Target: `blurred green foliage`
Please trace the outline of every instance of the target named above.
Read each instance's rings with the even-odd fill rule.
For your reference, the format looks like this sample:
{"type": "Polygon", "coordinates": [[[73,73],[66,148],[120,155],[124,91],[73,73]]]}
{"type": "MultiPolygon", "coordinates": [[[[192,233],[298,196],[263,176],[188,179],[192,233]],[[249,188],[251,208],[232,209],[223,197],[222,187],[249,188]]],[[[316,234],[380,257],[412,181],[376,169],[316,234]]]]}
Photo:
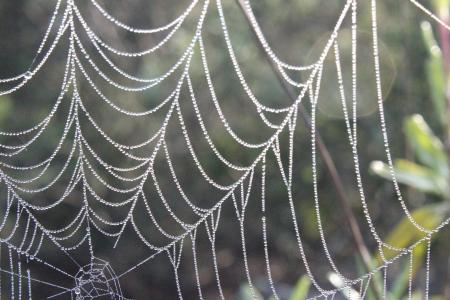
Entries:
{"type": "MultiPolygon", "coordinates": [[[[448,161],[448,141],[443,142],[435,135],[430,127],[421,115],[417,114],[406,118],[403,124],[404,133],[408,144],[413,154],[413,160],[399,159],[395,160],[393,170],[398,182],[420,192],[436,196],[439,201],[429,203],[412,211],[411,216],[414,221],[425,229],[432,230],[438,226],[448,216],[450,209],[450,171],[448,161]]],[[[449,61],[450,57],[443,58],[441,49],[435,39],[431,24],[423,21],[421,25],[423,41],[428,52],[428,56],[425,67],[427,80],[436,117],[440,121],[441,131],[445,133],[448,139],[449,135],[448,129],[450,121],[449,108],[449,102],[446,95],[448,89],[449,75],[444,69],[444,58],[449,61]]],[[[418,230],[414,224],[405,216],[389,234],[386,241],[389,245],[400,248],[405,248],[425,237],[424,233],[418,230]]],[[[408,266],[405,265],[402,272],[389,293],[389,299],[401,299],[405,297],[408,281],[408,266]]],[[[413,250],[414,260],[412,268],[413,276],[417,273],[421,266],[426,252],[426,246],[424,242],[413,250]]],[[[392,180],[391,172],[388,165],[380,161],[373,161],[370,168],[373,173],[388,180],[392,180]]],[[[435,1],[435,9],[439,16],[445,20],[448,19],[448,11],[450,7],[448,1],[435,1]]],[[[424,291],[415,291],[412,299],[421,299],[424,291]]],[[[394,257],[397,253],[388,249],[386,259],[394,257]]],[[[444,299],[444,296],[434,296],[433,299],[444,299]]],[[[377,261],[382,260],[377,254],[377,261]]]]}
{"type": "MultiPolygon", "coordinates": [[[[395,171],[399,182],[427,195],[424,201],[416,191],[413,198],[424,208],[413,210],[412,215],[423,226],[432,228],[441,221],[450,198],[446,143],[436,136],[446,136],[448,120],[445,88],[447,84],[442,52],[434,35],[436,28],[427,23],[419,23],[424,17],[404,1],[379,1],[380,42],[382,54],[383,91],[385,95],[387,120],[392,126],[393,153],[403,155],[404,138],[415,158],[395,160],[395,171]],[[405,119],[402,132],[395,127],[405,114],[422,113],[405,119]]],[[[259,22],[268,40],[278,55],[289,63],[314,63],[322,42],[326,40],[344,1],[314,0],[285,1],[281,0],[252,1],[259,22]]],[[[54,1],[40,0],[0,1],[0,50],[0,66],[1,78],[26,70],[39,41],[54,1]]],[[[270,252],[275,284],[283,299],[299,300],[311,295],[313,289],[294,253],[297,247],[291,226],[282,183],[273,179],[268,184],[268,207],[270,252]]],[[[255,140],[265,135],[254,115],[242,113],[252,108],[236,77],[225,48],[216,10],[212,4],[203,36],[217,93],[227,116],[237,132],[255,140]]],[[[282,106],[289,103],[255,44],[247,25],[234,1],[223,1],[232,38],[239,61],[252,89],[265,104],[282,106]]],[[[0,103],[0,124],[4,129],[25,127],[40,120],[53,100],[59,83],[64,54],[58,53],[48,69],[25,91],[10,97],[2,97],[0,103]]],[[[365,104],[364,117],[359,118],[361,154],[361,170],[368,170],[370,162],[383,157],[382,140],[377,122],[372,69],[364,61],[370,59],[370,18],[367,3],[361,1],[359,20],[361,58],[361,103],[365,104]]],[[[295,203],[305,241],[305,248],[315,271],[323,275],[328,271],[321,267],[322,252],[312,198],[309,135],[303,126],[298,126],[295,159],[298,163],[293,171],[302,183],[294,186],[295,203]]],[[[327,79],[322,88],[324,99],[320,100],[323,105],[317,120],[318,128],[335,160],[361,225],[364,221],[358,200],[359,195],[354,183],[351,149],[347,147],[345,125],[339,111],[332,115],[327,112],[340,105],[334,83],[327,79]]],[[[353,241],[345,226],[344,215],[335,198],[335,192],[323,168],[319,168],[319,188],[322,201],[321,211],[329,244],[344,270],[354,274],[355,267],[353,241]]],[[[372,196],[369,203],[372,215],[377,224],[388,236],[387,240],[398,246],[406,246],[420,237],[406,219],[399,221],[391,185],[380,180],[374,183],[367,179],[367,194],[372,196]]],[[[241,247],[233,222],[224,218],[221,228],[226,229],[219,238],[219,255],[224,264],[219,267],[226,294],[241,300],[252,299],[251,290],[242,274],[241,247]]],[[[106,8],[122,20],[144,27],[163,24],[184,7],[185,3],[162,0],[130,1],[102,1],[106,8]]],[[[173,299],[176,295],[172,271],[168,270],[166,261],[159,261],[150,268],[144,268],[122,280],[126,296],[152,295],[154,299],[173,299]]],[[[198,59],[194,58],[191,74],[206,121],[211,127],[211,134],[221,152],[232,155],[237,162],[251,161],[252,155],[242,150],[217,125],[217,115],[209,106],[207,89],[198,59]]],[[[97,118],[111,133],[126,142],[146,138],[154,120],[146,120],[137,126],[123,119],[115,118],[97,102],[98,97],[81,82],[80,86],[97,118]]],[[[164,58],[154,60],[145,58],[126,67],[140,75],[160,74],[185,47],[192,34],[190,22],[162,53],[164,58]]],[[[265,275],[259,262],[264,261],[260,237],[260,224],[255,221],[248,224],[247,232],[251,269],[254,273],[260,298],[268,299],[271,294],[266,281],[260,282],[265,275]]],[[[81,9],[107,37],[119,41],[123,49],[136,49],[155,41],[138,41],[114,29],[108,21],[103,22],[88,4],[80,1],[81,9]]],[[[111,92],[111,98],[135,110],[146,108],[164,96],[164,89],[157,88],[140,95],[111,92]]],[[[44,157],[53,147],[59,137],[64,118],[56,120],[41,146],[26,155],[28,160],[44,157]]],[[[205,199],[214,199],[212,193],[200,186],[184,156],[179,155],[180,175],[186,177],[186,185],[205,199]]],[[[128,266],[147,253],[145,248],[127,247],[126,257],[117,254],[115,268],[128,266]]],[[[212,155],[205,155],[202,162],[215,178],[226,179],[230,176],[212,155]]],[[[45,217],[48,224],[64,223],[69,217],[70,208],[79,204],[75,196],[62,211],[45,217]]],[[[202,275],[206,299],[217,297],[214,276],[207,269],[202,275]]],[[[393,299],[402,299],[405,289],[404,273],[389,291],[393,299]]],[[[111,254],[106,239],[96,236],[96,253],[107,258],[111,254]]],[[[381,177],[391,179],[385,164],[376,162],[372,164],[372,170],[381,177]]],[[[210,244],[198,242],[199,253],[207,253],[198,259],[210,264],[210,244]]],[[[186,299],[196,298],[195,282],[186,280],[184,286],[186,299]]],[[[432,3],[442,15],[448,11],[447,0],[432,3]]],[[[420,270],[424,249],[416,253],[415,270],[420,270]]],[[[436,270],[436,280],[445,275],[445,263],[436,270]]],[[[92,129],[92,143],[97,142],[98,149],[105,149],[92,129]]],[[[323,276],[317,276],[326,279],[320,284],[343,285],[338,281],[330,282],[323,276]]],[[[276,166],[268,166],[268,176],[275,176],[276,166]]],[[[195,123],[195,118],[187,113],[186,118],[188,125],[195,123]]],[[[448,255],[446,250],[436,253],[439,260],[448,255]]],[[[201,138],[193,129],[193,139],[200,144],[201,138]]],[[[124,245],[131,244],[128,235],[120,240],[124,245]]],[[[183,272],[192,273],[192,266],[182,266],[183,272]]],[[[114,161],[114,153],[103,153],[110,161],[114,161]]],[[[260,206],[254,205],[249,211],[260,211],[260,206]]],[[[173,208],[181,207],[180,202],[173,201],[173,208]]],[[[52,257],[52,251],[44,247],[47,256],[52,257]]],[[[368,245],[372,250],[376,245],[368,240],[368,245]]],[[[178,150],[180,139],[173,142],[178,150]]],[[[180,105],[185,105],[188,99],[184,97],[180,105]]],[[[55,188],[60,191],[66,187],[61,185],[55,188]]],[[[348,34],[349,23],[344,29],[348,34]]],[[[50,200],[55,194],[47,194],[50,200]]],[[[441,248],[448,249],[448,243],[441,248]]]]}

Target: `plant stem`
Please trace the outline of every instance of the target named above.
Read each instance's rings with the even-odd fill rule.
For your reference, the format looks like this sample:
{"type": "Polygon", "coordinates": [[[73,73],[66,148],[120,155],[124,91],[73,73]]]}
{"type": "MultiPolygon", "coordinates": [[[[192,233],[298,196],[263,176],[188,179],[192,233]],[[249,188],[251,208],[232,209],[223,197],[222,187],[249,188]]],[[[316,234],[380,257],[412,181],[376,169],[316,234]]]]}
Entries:
{"type": "MultiPolygon", "coordinates": [[[[327,170],[331,178],[332,182],[342,206],[351,230],[358,251],[361,256],[368,271],[372,270],[372,262],[370,254],[364,240],[356,218],[352,210],[349,199],[346,193],[335,164],[319,132],[316,130],[317,145],[327,170]]],[[[251,24],[251,18],[246,8],[245,0],[236,0],[238,3],[250,27],[257,45],[263,55],[269,64],[274,74],[285,92],[292,101],[296,101],[297,96],[290,85],[285,81],[276,64],[269,56],[261,44],[254,27],[251,24]]],[[[311,118],[301,102],[299,105],[299,111],[308,130],[311,130],[311,118]]]]}
{"type": "MultiPolygon", "coordinates": [[[[440,47],[442,52],[442,58],[444,67],[445,85],[445,94],[447,106],[447,115],[446,138],[446,142],[447,152],[449,156],[450,154],[450,100],[450,87],[449,83],[450,67],[450,42],[448,32],[446,28],[443,25],[439,24],[438,27],[440,47]]],[[[449,19],[448,12],[447,13],[448,8],[446,4],[445,7],[437,7],[438,13],[437,11],[438,16],[443,22],[448,23],[449,19]]]]}
{"type": "MultiPolygon", "coordinates": [[[[447,30],[444,26],[440,24],[438,30],[439,28],[439,36],[440,46],[442,50],[442,56],[444,65],[445,87],[445,94],[447,105],[447,114],[446,141],[447,155],[450,156],[450,91],[450,86],[449,82],[450,70],[450,42],[449,35],[447,30]]],[[[446,278],[444,288],[444,299],[450,299],[450,256],[448,256],[447,272],[445,276],[446,278]]],[[[448,4],[443,7],[438,8],[438,12],[439,18],[447,24],[449,23],[448,4]]]]}

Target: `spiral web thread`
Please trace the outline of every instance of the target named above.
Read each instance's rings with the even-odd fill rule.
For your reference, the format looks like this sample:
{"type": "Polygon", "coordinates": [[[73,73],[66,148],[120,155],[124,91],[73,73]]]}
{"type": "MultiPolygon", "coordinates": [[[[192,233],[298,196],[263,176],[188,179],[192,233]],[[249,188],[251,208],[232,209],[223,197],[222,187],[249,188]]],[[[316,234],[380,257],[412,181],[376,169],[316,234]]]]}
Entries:
{"type": "MultiPolygon", "coordinates": [[[[338,294],[350,293],[354,299],[364,299],[372,278],[382,274],[384,281],[383,293],[385,297],[389,266],[405,256],[410,263],[408,295],[412,295],[412,266],[414,248],[426,244],[426,281],[425,299],[429,297],[429,272],[431,256],[431,237],[450,222],[448,218],[434,229],[426,229],[416,222],[407,207],[395,177],[384,114],[379,57],[376,0],[370,0],[373,60],[379,117],[386,157],[399,204],[412,225],[423,234],[423,238],[406,248],[397,248],[382,240],[373,222],[368,207],[358,159],[357,94],[357,19],[358,7],[357,0],[347,0],[319,58],[314,64],[306,66],[288,64],[279,59],[271,48],[259,26],[249,1],[244,3],[252,25],[265,52],[273,61],[286,81],[298,91],[297,100],[286,107],[273,107],[262,104],[252,91],[242,71],[234,50],[221,0],[193,0],[178,17],[166,25],[150,29],[133,28],[115,19],[96,0],[91,0],[92,5],[114,26],[136,36],[161,34],[165,37],[155,46],[139,52],[120,51],[105,41],[88,25],[74,0],[58,0],[44,36],[29,70],[17,76],[0,80],[2,87],[0,96],[7,95],[26,87],[48,61],[55,49],[67,41],[68,50],[60,94],[44,119],[30,129],[0,133],[4,137],[20,138],[21,144],[1,144],[1,180],[7,193],[0,228],[2,235],[0,248],[1,258],[0,280],[9,284],[0,286],[0,296],[13,299],[32,298],[32,286],[46,286],[56,290],[48,298],[96,299],[107,295],[112,299],[125,299],[119,280],[160,255],[166,255],[173,270],[178,296],[183,299],[183,274],[179,273],[184,251],[192,250],[192,263],[199,299],[204,298],[197,258],[196,237],[202,230],[210,242],[214,274],[219,298],[224,299],[216,247],[216,238],[221,219],[222,207],[226,202],[233,206],[239,226],[242,247],[243,271],[253,294],[255,290],[247,255],[245,224],[252,192],[258,191],[261,208],[261,233],[263,239],[266,275],[273,296],[279,300],[277,288],[272,278],[266,215],[267,161],[273,159],[286,192],[301,263],[317,292],[315,298],[332,299],[338,294]],[[364,275],[353,279],[345,277],[339,269],[327,244],[320,213],[316,148],[316,117],[324,60],[333,54],[349,144],[352,150],[356,183],[366,221],[383,263],[364,275]],[[342,287],[330,290],[322,287],[316,278],[306,255],[294,204],[293,187],[294,142],[299,104],[308,101],[311,105],[311,151],[314,204],[320,238],[327,263],[343,283],[342,287]],[[217,11],[228,55],[241,85],[259,118],[272,131],[266,140],[259,143],[252,143],[238,136],[222,110],[208,66],[207,55],[202,34],[206,17],[213,8],[217,11]],[[137,144],[127,145],[119,143],[98,124],[87,106],[78,85],[81,80],[85,80],[101,102],[132,121],[165,110],[160,126],[150,138],[137,144]],[[151,55],[168,43],[196,8],[201,10],[190,40],[179,60],[160,77],[144,78],[129,74],[115,64],[109,55],[130,59],[151,55]],[[209,96],[219,116],[219,125],[244,149],[258,152],[251,164],[244,166],[233,163],[222,154],[209,133],[190,75],[190,67],[195,53],[199,53],[205,82],[209,90],[209,96]],[[184,192],[167,140],[168,126],[173,123],[178,126],[178,134],[183,136],[186,146],[183,150],[194,162],[204,181],[219,197],[208,207],[202,207],[184,192]],[[112,240],[115,248],[127,228],[133,230],[150,255],[116,275],[108,263],[96,257],[91,231],[95,231],[112,240]],[[113,87],[127,92],[138,93],[153,89],[171,76],[181,72],[170,95],[147,111],[129,111],[106,96],[91,77],[92,71],[113,87]],[[180,101],[182,89],[186,89],[203,137],[222,166],[238,173],[238,179],[227,185],[219,183],[204,168],[190,136],[180,101]],[[60,141],[48,158],[29,166],[17,164],[21,154],[31,150],[67,101],[69,107],[60,141]],[[155,164],[159,154],[168,166],[173,187],[195,217],[195,222],[186,222],[173,210],[159,183],[155,164]],[[36,216],[61,206],[75,189],[82,190],[78,213],[62,227],[51,230],[36,216]],[[350,96],[345,93],[340,58],[341,54],[337,40],[343,23],[347,18],[351,21],[352,51],[352,87],[350,96]],[[114,166],[93,149],[83,130],[82,119],[90,125],[105,147],[111,148],[132,165],[127,167],[114,166]],[[37,264],[48,270],[74,281],[73,286],[67,287],[33,277],[28,264],[37,264]],[[38,205],[32,200],[52,188],[62,177],[64,172],[70,174],[64,193],[50,204],[38,205]],[[55,248],[59,256],[69,260],[79,272],[65,271],[39,255],[42,245],[55,248]],[[174,224],[181,229],[174,235],[164,229],[151,207],[152,201],[161,201],[174,224]],[[46,174],[66,143],[71,145],[60,171],[55,176],[46,174]],[[112,221],[99,214],[92,202],[103,205],[114,215],[116,211],[126,212],[120,220],[112,221]],[[109,201],[96,192],[93,179],[121,200],[109,201]],[[168,241],[161,245],[156,244],[145,233],[149,225],[168,241]],[[78,263],[73,252],[87,246],[90,258],[87,264],[78,263]],[[102,59],[102,68],[89,54],[79,32],[88,36],[89,47],[102,59]],[[137,204],[144,205],[149,222],[138,222],[135,218],[137,204]],[[118,74],[135,86],[123,85],[108,77],[106,67],[118,74]],[[153,184],[159,199],[149,198],[143,187],[153,184]],[[290,72],[302,73],[307,80],[299,82],[290,77],[290,72]],[[288,134],[288,146],[282,145],[281,134],[288,134]],[[281,116],[281,122],[270,121],[273,115],[281,116]],[[385,251],[397,253],[391,258],[386,258],[385,251]],[[347,107],[346,96],[351,98],[351,107],[347,107]]],[[[450,28],[416,0],[410,2],[446,28],[450,28]]]]}

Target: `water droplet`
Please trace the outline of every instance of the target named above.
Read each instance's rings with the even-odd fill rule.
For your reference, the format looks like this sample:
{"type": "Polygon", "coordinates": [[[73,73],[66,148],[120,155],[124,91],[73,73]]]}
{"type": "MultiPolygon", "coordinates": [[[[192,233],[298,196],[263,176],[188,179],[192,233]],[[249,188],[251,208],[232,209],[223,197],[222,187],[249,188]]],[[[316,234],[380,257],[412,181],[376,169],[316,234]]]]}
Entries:
{"type": "Polygon", "coordinates": [[[27,80],[29,80],[32,76],[33,75],[31,71],[27,71],[24,75],[24,78],[27,80]]]}

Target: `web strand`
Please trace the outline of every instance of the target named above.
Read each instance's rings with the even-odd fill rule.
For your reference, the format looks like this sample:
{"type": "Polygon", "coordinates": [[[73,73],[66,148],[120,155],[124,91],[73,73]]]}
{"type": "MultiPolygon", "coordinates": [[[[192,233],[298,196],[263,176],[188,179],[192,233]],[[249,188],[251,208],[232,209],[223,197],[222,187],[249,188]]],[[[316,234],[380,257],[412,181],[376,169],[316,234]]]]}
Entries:
{"type": "MultiPolygon", "coordinates": [[[[375,277],[382,277],[382,296],[387,297],[392,263],[408,259],[408,298],[412,298],[414,249],[426,244],[424,298],[430,299],[431,237],[450,223],[450,217],[434,228],[425,228],[414,219],[401,192],[394,170],[384,110],[378,38],[377,0],[370,1],[374,86],[384,149],[397,199],[403,214],[424,237],[404,247],[394,247],[383,240],[369,210],[359,157],[357,112],[358,104],[358,64],[365,63],[358,55],[358,15],[360,8],[356,0],[347,0],[317,60],[311,65],[291,64],[280,59],[268,41],[248,0],[241,0],[250,25],[265,53],[273,61],[282,78],[297,91],[296,100],[285,106],[269,105],[255,95],[250,79],[246,76],[227,21],[227,13],[222,1],[191,0],[174,19],[154,28],[136,28],[120,21],[95,0],[90,1],[92,7],[116,29],[137,36],[156,34],[163,36],[154,45],[144,49],[128,51],[102,37],[73,0],[58,0],[29,68],[25,73],[0,80],[0,97],[17,92],[36,76],[64,41],[68,42],[59,94],[42,120],[26,129],[0,132],[0,136],[19,138],[21,144],[0,143],[0,179],[6,194],[0,230],[0,251],[8,245],[6,266],[0,261],[0,280],[8,280],[8,293],[0,286],[0,295],[31,298],[33,285],[39,284],[57,288],[48,298],[69,296],[74,299],[89,299],[108,295],[113,299],[126,299],[119,281],[164,253],[173,272],[174,288],[179,299],[186,297],[182,264],[186,261],[190,250],[196,290],[200,299],[206,297],[199,265],[204,256],[199,254],[199,232],[207,237],[207,255],[218,299],[227,296],[220,261],[219,238],[227,205],[234,211],[241,256],[239,265],[253,298],[257,298],[257,280],[250,261],[250,250],[247,230],[253,201],[261,201],[257,212],[263,253],[265,275],[272,294],[278,300],[281,296],[272,268],[269,213],[269,181],[276,179],[286,195],[283,203],[289,211],[288,220],[292,227],[299,265],[303,267],[318,296],[312,298],[332,299],[337,295],[364,299],[375,277]],[[341,270],[327,241],[319,185],[320,159],[317,154],[317,116],[326,57],[333,57],[338,85],[336,94],[340,101],[349,146],[352,152],[353,168],[360,204],[370,235],[377,247],[381,262],[363,275],[350,277],[341,270]],[[311,118],[310,145],[314,215],[322,249],[319,254],[341,282],[337,288],[324,288],[307,249],[295,199],[295,171],[298,130],[298,108],[307,98],[310,102],[311,118]],[[250,141],[239,133],[226,111],[227,102],[216,90],[221,83],[214,77],[205,27],[214,16],[210,10],[215,10],[226,57],[248,105],[264,127],[265,133],[261,141],[250,141]],[[160,51],[169,47],[191,19],[195,21],[184,48],[174,63],[152,77],[126,71],[116,61],[117,57],[132,63],[144,58],[157,59],[160,51]],[[112,248],[118,249],[130,234],[148,251],[145,258],[133,264],[117,275],[110,264],[96,256],[99,246],[93,236],[98,234],[112,243],[112,248]],[[99,116],[96,107],[119,116],[131,124],[146,123],[156,127],[141,140],[123,139],[112,132],[99,116]],[[17,163],[36,147],[55,126],[57,116],[63,118],[62,131],[47,157],[26,165],[17,163]],[[351,92],[345,90],[339,35],[347,19],[351,25],[351,92]],[[131,105],[122,99],[110,99],[105,87],[134,96],[153,92],[167,84],[173,85],[166,97],[141,105],[131,105]],[[196,182],[207,188],[208,196],[190,195],[180,170],[179,153],[197,175],[196,182]],[[37,216],[61,210],[76,193],[75,212],[61,224],[50,228],[37,216]],[[246,154],[253,153],[249,162],[243,163],[229,157],[218,142],[215,132],[218,128],[246,154]],[[28,267],[33,263],[47,269],[72,282],[70,287],[36,278],[28,267]],[[55,247],[60,255],[70,260],[77,272],[67,271],[47,261],[42,247],[55,247]],[[222,169],[234,175],[226,182],[209,169],[203,152],[207,151],[222,169]],[[210,104],[217,121],[211,129],[203,102],[210,104]],[[64,187],[62,192],[45,202],[39,200],[59,185],[64,187]],[[306,80],[295,81],[291,72],[306,74],[306,80]],[[200,74],[201,82],[193,81],[194,66],[200,74]],[[75,254],[84,250],[87,255],[82,263],[75,254]],[[117,155],[117,162],[105,153],[105,149],[117,155]],[[171,143],[173,135],[180,137],[181,143],[171,143]],[[160,170],[160,162],[164,163],[167,179],[160,170]],[[192,129],[192,123],[201,128],[197,133],[192,129]],[[279,116],[279,122],[270,121],[273,116],[279,116]],[[386,249],[396,254],[387,257],[386,249]],[[199,92],[198,84],[208,90],[199,92]],[[202,142],[206,144],[206,150],[199,147],[202,142]],[[181,212],[178,203],[186,208],[181,212]]],[[[416,0],[408,1],[448,30],[449,26],[416,0]]]]}

